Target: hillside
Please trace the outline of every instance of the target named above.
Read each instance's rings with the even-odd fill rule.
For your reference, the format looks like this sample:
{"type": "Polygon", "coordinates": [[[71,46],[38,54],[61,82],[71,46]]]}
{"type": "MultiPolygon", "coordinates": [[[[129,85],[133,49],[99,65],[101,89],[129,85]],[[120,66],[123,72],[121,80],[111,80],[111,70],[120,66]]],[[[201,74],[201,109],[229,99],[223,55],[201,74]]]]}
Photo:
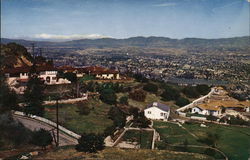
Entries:
{"type": "Polygon", "coordinates": [[[216,39],[206,39],[194,38],[176,39],[172,39],[164,37],[135,37],[124,39],[105,38],[99,39],[85,39],[62,42],[35,41],[31,41],[16,39],[11,39],[1,38],[1,43],[5,43],[4,44],[12,42],[18,43],[27,47],[31,47],[31,43],[35,43],[39,47],[61,47],[80,48],[84,49],[85,48],[113,48],[126,47],[131,46],[131,47],[154,48],[217,48],[240,49],[250,48],[249,46],[250,42],[250,36],[243,37],[226,38],[216,39]]]}
{"type": "Polygon", "coordinates": [[[11,68],[15,67],[30,66],[32,65],[33,58],[32,57],[27,51],[27,50],[24,46],[14,43],[8,43],[7,45],[3,44],[1,44],[1,69],[5,67],[11,68]]]}

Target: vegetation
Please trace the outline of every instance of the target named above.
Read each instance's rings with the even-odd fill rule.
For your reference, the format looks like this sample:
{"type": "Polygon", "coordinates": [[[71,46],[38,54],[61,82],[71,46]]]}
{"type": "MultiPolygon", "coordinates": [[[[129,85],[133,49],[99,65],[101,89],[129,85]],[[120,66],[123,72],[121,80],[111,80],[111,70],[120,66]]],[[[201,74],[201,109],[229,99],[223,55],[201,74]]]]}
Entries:
{"type": "MultiPolygon", "coordinates": [[[[113,121],[108,118],[108,113],[110,109],[110,106],[97,100],[91,99],[88,100],[88,104],[90,107],[90,111],[89,115],[79,114],[79,109],[76,104],[59,104],[59,123],[63,126],[70,130],[74,131],[74,132],[79,134],[88,133],[102,134],[107,127],[112,126],[112,122],[113,121]]],[[[55,105],[51,106],[46,106],[45,117],[53,121],[56,121],[56,112],[55,105]]]]}
{"type": "Polygon", "coordinates": [[[134,130],[128,130],[128,132],[127,130],[122,138],[123,141],[137,142],[140,146],[140,148],[147,149],[151,149],[152,144],[153,132],[151,131],[146,131],[140,130],[142,131],[134,130]]]}
{"type": "Polygon", "coordinates": [[[121,104],[128,105],[128,97],[126,96],[122,96],[119,100],[120,105],[121,104]]]}
{"type": "Polygon", "coordinates": [[[76,146],[76,150],[79,151],[85,152],[94,153],[103,149],[104,149],[104,140],[103,136],[99,135],[96,135],[92,133],[88,134],[83,134],[79,140],[78,138],[78,144],[76,146]]]}
{"type": "Polygon", "coordinates": [[[153,93],[157,93],[158,89],[158,86],[156,84],[150,83],[148,83],[143,86],[143,90],[153,93]]]}
{"type": "Polygon", "coordinates": [[[90,110],[88,102],[84,101],[83,102],[79,102],[76,104],[79,111],[79,114],[82,115],[88,115],[90,113],[91,109],[90,110]]]}
{"type": "Polygon", "coordinates": [[[176,100],[180,97],[180,93],[179,90],[176,89],[170,86],[166,86],[164,91],[161,95],[161,98],[162,96],[163,100],[168,101],[172,100],[176,100]]]}
{"type": "Polygon", "coordinates": [[[50,132],[46,130],[42,129],[41,129],[37,131],[34,131],[33,133],[31,143],[35,145],[40,146],[43,148],[44,148],[49,145],[52,144],[53,139],[50,132]]]}
{"type": "Polygon", "coordinates": [[[129,93],[129,98],[133,99],[133,100],[142,102],[145,101],[146,96],[146,92],[145,92],[142,90],[135,90],[129,93]]]}
{"type": "Polygon", "coordinates": [[[116,100],[117,98],[114,90],[110,89],[105,89],[101,91],[100,94],[100,100],[101,100],[105,103],[112,105],[116,104],[116,100]]]}
{"type": "Polygon", "coordinates": [[[210,89],[211,88],[207,85],[197,85],[196,88],[197,92],[202,95],[205,95],[209,93],[210,89]]]}
{"type": "Polygon", "coordinates": [[[189,86],[184,88],[183,89],[182,91],[187,97],[192,98],[198,98],[200,94],[199,93],[196,89],[195,87],[189,86]]]}
{"type": "Polygon", "coordinates": [[[190,103],[191,102],[187,99],[183,97],[179,97],[176,101],[175,104],[181,107],[182,107],[190,103]]]}
{"type": "Polygon", "coordinates": [[[126,122],[126,115],[117,107],[111,107],[108,113],[109,118],[112,120],[113,120],[113,126],[120,128],[124,127],[126,122]]]}
{"type": "Polygon", "coordinates": [[[39,79],[37,75],[32,75],[27,84],[27,87],[24,93],[24,98],[26,106],[25,105],[24,112],[27,114],[31,114],[41,116],[43,116],[44,112],[43,100],[44,100],[44,95],[43,90],[44,92],[44,86],[43,82],[39,79]]]}

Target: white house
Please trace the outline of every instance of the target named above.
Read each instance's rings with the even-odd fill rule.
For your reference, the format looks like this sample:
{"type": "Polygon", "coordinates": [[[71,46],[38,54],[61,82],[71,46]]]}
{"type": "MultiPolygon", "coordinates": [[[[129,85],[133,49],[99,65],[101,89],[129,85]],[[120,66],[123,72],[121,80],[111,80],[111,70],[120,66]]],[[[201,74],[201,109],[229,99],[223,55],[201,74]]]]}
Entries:
{"type": "Polygon", "coordinates": [[[155,102],[151,104],[144,110],[144,115],[149,119],[162,120],[167,121],[170,114],[170,108],[167,106],[163,104],[156,102],[155,102]]]}
{"type": "Polygon", "coordinates": [[[222,110],[221,107],[215,107],[217,106],[213,107],[210,107],[210,108],[199,105],[200,106],[196,106],[191,109],[191,113],[195,114],[195,113],[204,115],[208,115],[219,116],[222,114],[222,110]]]}

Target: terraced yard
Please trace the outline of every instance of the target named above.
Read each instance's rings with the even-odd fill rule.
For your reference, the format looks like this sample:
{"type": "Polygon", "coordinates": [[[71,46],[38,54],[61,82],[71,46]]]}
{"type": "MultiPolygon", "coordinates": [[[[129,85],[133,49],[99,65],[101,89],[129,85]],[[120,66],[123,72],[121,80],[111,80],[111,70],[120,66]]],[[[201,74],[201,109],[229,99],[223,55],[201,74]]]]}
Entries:
{"type": "MultiPolygon", "coordinates": [[[[214,124],[207,124],[206,123],[207,127],[200,127],[200,124],[196,124],[192,123],[193,124],[185,124],[183,125],[186,129],[197,137],[200,138],[205,137],[208,132],[215,133],[219,135],[219,139],[217,143],[217,148],[226,154],[227,157],[231,160],[247,160],[249,156],[250,144],[250,128],[243,128],[239,127],[225,126],[214,124]]],[[[206,145],[199,142],[198,143],[197,138],[196,138],[187,132],[187,131],[175,124],[163,122],[159,122],[158,121],[154,122],[154,128],[160,133],[161,137],[162,138],[166,140],[169,144],[183,144],[186,138],[187,142],[188,140],[188,145],[197,145],[204,146],[206,145]]],[[[201,153],[202,150],[190,148],[189,152],[197,152],[201,153]]]]}

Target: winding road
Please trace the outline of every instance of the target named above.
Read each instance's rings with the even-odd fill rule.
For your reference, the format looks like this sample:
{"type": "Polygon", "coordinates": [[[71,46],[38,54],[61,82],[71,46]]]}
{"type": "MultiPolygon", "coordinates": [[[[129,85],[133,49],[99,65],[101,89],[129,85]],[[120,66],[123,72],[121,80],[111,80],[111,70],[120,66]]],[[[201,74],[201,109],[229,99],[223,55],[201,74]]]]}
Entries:
{"type": "MultiPolygon", "coordinates": [[[[28,117],[18,116],[20,115],[14,115],[13,113],[13,118],[17,121],[18,121],[23,124],[26,128],[28,128],[33,131],[35,130],[44,129],[50,131],[52,134],[53,136],[53,131],[55,136],[56,136],[56,128],[45,123],[28,117]]],[[[78,144],[77,139],[72,137],[61,131],[59,131],[59,146],[74,145],[78,144]]],[[[54,139],[54,136],[53,137],[54,139]]]]}

